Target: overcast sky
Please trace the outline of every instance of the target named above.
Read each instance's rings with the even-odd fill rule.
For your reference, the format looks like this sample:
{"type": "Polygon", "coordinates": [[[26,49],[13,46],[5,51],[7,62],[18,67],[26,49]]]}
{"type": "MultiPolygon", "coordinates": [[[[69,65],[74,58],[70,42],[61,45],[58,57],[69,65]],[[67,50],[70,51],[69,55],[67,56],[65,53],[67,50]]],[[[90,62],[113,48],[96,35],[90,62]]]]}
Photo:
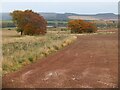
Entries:
{"type": "Polygon", "coordinates": [[[2,12],[12,12],[14,10],[21,10],[32,9],[33,11],[40,12],[49,12],[64,13],[71,13],[86,14],[90,14],[105,13],[113,13],[117,14],[118,12],[118,0],[98,0],[100,1],[96,0],[84,0],[84,2],[80,0],[56,0],[56,3],[55,0],[44,0],[41,2],[40,2],[41,0],[39,0],[39,3],[38,0],[31,0],[31,2],[27,2],[29,0],[24,0],[25,2],[22,0],[15,2],[15,0],[5,0],[3,1],[2,2],[2,12]]]}
{"type": "Polygon", "coordinates": [[[120,0],[0,0],[3,2],[118,2],[120,0]]]}

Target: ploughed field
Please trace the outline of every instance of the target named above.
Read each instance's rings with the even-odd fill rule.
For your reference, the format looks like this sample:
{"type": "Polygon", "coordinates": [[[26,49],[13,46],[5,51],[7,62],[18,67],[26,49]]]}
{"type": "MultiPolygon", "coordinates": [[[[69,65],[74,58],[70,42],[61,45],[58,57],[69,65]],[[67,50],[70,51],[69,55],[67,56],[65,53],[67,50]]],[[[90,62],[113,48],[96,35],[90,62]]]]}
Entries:
{"type": "Polygon", "coordinates": [[[46,57],[36,61],[35,63],[27,65],[27,66],[16,72],[4,75],[3,78],[3,88],[113,88],[118,87],[118,39],[117,37],[118,35],[116,31],[113,34],[113,30],[112,33],[102,33],[96,34],[82,35],[78,35],[76,41],[63,49],[46,57]]]}

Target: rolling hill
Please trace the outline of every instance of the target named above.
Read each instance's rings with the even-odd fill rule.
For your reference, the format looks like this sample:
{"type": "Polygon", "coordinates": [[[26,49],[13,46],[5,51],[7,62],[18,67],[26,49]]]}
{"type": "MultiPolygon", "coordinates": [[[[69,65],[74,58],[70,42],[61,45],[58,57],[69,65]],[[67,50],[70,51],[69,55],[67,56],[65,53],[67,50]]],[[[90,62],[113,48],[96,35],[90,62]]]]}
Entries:
{"type": "MultiPolygon", "coordinates": [[[[59,13],[44,13],[42,12],[40,13],[45,19],[50,20],[60,20],[61,21],[66,20],[64,21],[71,19],[76,19],[91,20],[118,20],[118,16],[116,14],[110,13],[103,13],[92,15],[86,14],[82,14],[68,13],[63,13],[65,14],[59,13]]],[[[10,20],[13,18],[8,14],[10,13],[2,13],[2,20],[10,20]]]]}

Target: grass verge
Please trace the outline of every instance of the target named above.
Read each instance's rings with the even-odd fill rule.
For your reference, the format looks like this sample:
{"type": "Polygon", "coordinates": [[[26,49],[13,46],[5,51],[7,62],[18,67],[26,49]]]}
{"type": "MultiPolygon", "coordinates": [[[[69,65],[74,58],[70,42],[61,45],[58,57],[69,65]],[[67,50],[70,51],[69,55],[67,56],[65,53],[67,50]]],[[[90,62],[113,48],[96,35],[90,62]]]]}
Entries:
{"type": "Polygon", "coordinates": [[[44,36],[29,36],[15,37],[7,36],[3,37],[3,48],[2,46],[3,54],[3,61],[2,63],[3,75],[7,73],[13,72],[18,70],[22,67],[28,64],[35,62],[36,60],[40,60],[42,58],[47,56],[52,53],[57,51],[62,48],[70,44],[75,40],[77,39],[75,38],[77,37],[68,35],[60,34],[55,34],[49,33],[44,36]]]}

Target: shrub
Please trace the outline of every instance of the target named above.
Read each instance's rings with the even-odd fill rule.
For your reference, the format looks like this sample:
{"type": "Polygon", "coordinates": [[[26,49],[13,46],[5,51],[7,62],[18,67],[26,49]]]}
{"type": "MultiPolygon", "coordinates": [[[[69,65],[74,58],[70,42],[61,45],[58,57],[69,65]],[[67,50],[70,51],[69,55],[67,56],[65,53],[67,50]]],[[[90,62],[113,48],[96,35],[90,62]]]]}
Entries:
{"type": "Polygon", "coordinates": [[[67,31],[67,28],[61,28],[61,31],[67,31]]]}
{"type": "Polygon", "coordinates": [[[25,61],[24,58],[18,58],[18,62],[21,63],[23,63],[25,61]]]}
{"type": "Polygon", "coordinates": [[[8,30],[11,30],[9,27],[8,30]]]}
{"type": "Polygon", "coordinates": [[[33,57],[31,56],[27,59],[31,62],[33,62],[33,57]]]}
{"type": "Polygon", "coordinates": [[[72,20],[68,22],[68,27],[71,31],[71,33],[92,33],[97,31],[97,30],[96,26],[92,23],[90,22],[86,22],[82,20],[72,20]]]}

